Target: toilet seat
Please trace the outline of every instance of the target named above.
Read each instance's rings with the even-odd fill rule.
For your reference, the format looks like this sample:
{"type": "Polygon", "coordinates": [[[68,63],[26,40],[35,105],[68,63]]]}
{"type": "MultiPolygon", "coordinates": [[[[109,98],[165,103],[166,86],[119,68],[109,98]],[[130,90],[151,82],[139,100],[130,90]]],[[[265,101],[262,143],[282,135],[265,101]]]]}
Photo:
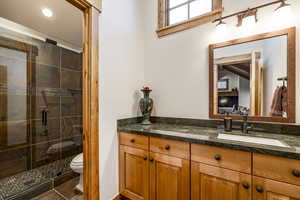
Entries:
{"type": "Polygon", "coordinates": [[[83,167],[83,153],[80,154],[73,158],[72,163],[71,161],[71,166],[76,167],[83,167]]]}

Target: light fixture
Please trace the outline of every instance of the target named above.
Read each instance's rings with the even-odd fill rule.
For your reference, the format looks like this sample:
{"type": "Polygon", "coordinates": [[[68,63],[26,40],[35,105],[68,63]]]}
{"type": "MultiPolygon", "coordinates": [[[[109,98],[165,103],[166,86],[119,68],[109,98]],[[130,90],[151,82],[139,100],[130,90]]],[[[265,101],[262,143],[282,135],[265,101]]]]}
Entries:
{"type": "Polygon", "coordinates": [[[258,21],[257,16],[257,9],[251,9],[253,10],[248,9],[247,11],[243,13],[238,15],[237,18],[238,16],[238,22],[237,26],[239,27],[243,25],[244,26],[250,27],[254,26],[257,21],[258,21]]]}
{"type": "Polygon", "coordinates": [[[226,30],[227,26],[227,25],[223,20],[219,20],[219,22],[216,26],[216,27],[218,31],[219,33],[219,31],[222,32],[226,30]]]}
{"type": "Polygon", "coordinates": [[[43,8],[42,11],[43,15],[49,18],[53,16],[53,14],[52,10],[51,10],[48,8],[43,8]]]}
{"type": "Polygon", "coordinates": [[[286,23],[291,20],[288,19],[291,17],[291,5],[285,2],[287,1],[283,0],[282,0],[279,7],[275,9],[275,13],[274,16],[276,17],[276,21],[280,22],[281,21],[285,23],[286,23]]]}
{"type": "Polygon", "coordinates": [[[255,16],[249,16],[243,19],[243,25],[252,25],[256,23],[257,22],[257,18],[256,20],[255,16]]]}
{"type": "Polygon", "coordinates": [[[223,20],[219,20],[219,23],[215,26],[219,27],[218,26],[220,27],[221,26],[226,26],[226,24],[223,20]]]}
{"type": "Polygon", "coordinates": [[[275,9],[275,11],[278,11],[282,9],[289,9],[291,5],[292,4],[289,4],[285,2],[287,0],[282,0],[278,8],[275,9]]]}
{"type": "Polygon", "coordinates": [[[288,0],[275,0],[277,1],[270,2],[253,8],[249,8],[246,10],[241,11],[225,16],[219,18],[213,21],[212,23],[219,22],[217,26],[217,27],[222,26],[223,26],[222,20],[236,16],[238,17],[238,23],[237,25],[238,27],[247,24],[252,26],[258,21],[257,17],[257,13],[258,9],[270,6],[276,4],[280,3],[279,7],[275,10],[277,14],[278,13],[285,13],[280,15],[286,17],[285,15],[287,15],[291,12],[288,12],[291,6],[292,5],[285,2],[288,0]]]}

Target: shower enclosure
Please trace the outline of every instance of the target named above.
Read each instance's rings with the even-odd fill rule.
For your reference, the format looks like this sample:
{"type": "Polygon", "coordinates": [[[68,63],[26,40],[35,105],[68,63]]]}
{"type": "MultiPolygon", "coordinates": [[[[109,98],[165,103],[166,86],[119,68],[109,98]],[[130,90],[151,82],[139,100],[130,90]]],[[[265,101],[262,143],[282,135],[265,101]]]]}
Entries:
{"type": "Polygon", "coordinates": [[[82,152],[82,53],[55,45],[0,27],[0,200],[11,199],[28,199],[52,188],[71,177],[76,176],[69,167],[72,158],[82,152]]]}

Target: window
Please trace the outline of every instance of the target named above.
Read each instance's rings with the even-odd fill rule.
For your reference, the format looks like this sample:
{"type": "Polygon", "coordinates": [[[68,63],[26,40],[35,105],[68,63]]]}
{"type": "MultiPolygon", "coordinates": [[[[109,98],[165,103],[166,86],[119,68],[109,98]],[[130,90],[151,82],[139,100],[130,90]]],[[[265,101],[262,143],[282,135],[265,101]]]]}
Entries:
{"type": "Polygon", "coordinates": [[[212,11],[212,0],[168,0],[168,6],[167,15],[168,25],[172,25],[192,18],[198,16],[208,13],[212,11]]]}
{"type": "Polygon", "coordinates": [[[187,29],[199,25],[210,22],[220,17],[223,11],[222,6],[222,0],[159,0],[159,11],[158,28],[157,32],[159,36],[163,36],[172,33],[187,29]]]}

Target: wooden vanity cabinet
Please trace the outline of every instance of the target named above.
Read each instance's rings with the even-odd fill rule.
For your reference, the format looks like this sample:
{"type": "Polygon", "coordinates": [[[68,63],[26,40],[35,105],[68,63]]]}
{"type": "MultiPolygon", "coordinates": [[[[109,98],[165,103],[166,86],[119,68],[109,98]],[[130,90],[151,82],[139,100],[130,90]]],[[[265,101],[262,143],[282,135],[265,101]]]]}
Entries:
{"type": "Polygon", "coordinates": [[[185,159],[179,158],[157,153],[150,152],[150,200],[190,200],[190,161],[185,159]]]}
{"type": "Polygon", "coordinates": [[[119,163],[120,189],[120,194],[132,200],[149,200],[149,165],[148,158],[149,152],[145,150],[131,147],[123,145],[120,145],[119,163]]]}
{"type": "Polygon", "coordinates": [[[253,176],[253,199],[256,200],[300,200],[300,186],[298,186],[286,183],[275,181],[270,179],[253,176]]]}
{"type": "Polygon", "coordinates": [[[191,200],[215,200],[219,199],[226,200],[252,200],[252,188],[251,165],[251,153],[209,146],[196,144],[191,144],[191,157],[192,161],[191,172],[191,200]]]}
{"type": "Polygon", "coordinates": [[[253,174],[254,176],[263,177],[278,181],[300,186],[300,160],[279,157],[261,154],[253,153],[253,174]]]}
{"type": "Polygon", "coordinates": [[[190,143],[151,137],[150,138],[150,199],[153,200],[190,200],[190,143]]]}
{"type": "Polygon", "coordinates": [[[191,194],[192,200],[239,200],[252,200],[252,192],[251,190],[252,186],[251,175],[222,168],[208,165],[196,162],[192,162],[191,171],[191,194]]]}
{"type": "Polygon", "coordinates": [[[119,133],[120,150],[119,161],[120,191],[121,195],[132,200],[190,200],[190,147],[189,143],[167,140],[124,133],[119,133]]]}
{"type": "Polygon", "coordinates": [[[249,174],[251,174],[251,169],[252,157],[250,152],[246,152],[235,150],[216,147],[205,145],[196,144],[192,144],[191,147],[191,160],[196,162],[203,163],[214,166],[234,170],[232,171],[237,171],[249,174]]]}
{"type": "Polygon", "coordinates": [[[300,200],[300,161],[292,159],[284,158],[279,157],[253,153],[253,195],[255,200],[300,200]]]}
{"type": "Polygon", "coordinates": [[[119,159],[120,181],[120,191],[121,195],[132,200],[242,200],[300,200],[300,161],[298,160],[284,158],[223,148],[164,139],[125,133],[119,133],[120,151],[119,159]]]}

